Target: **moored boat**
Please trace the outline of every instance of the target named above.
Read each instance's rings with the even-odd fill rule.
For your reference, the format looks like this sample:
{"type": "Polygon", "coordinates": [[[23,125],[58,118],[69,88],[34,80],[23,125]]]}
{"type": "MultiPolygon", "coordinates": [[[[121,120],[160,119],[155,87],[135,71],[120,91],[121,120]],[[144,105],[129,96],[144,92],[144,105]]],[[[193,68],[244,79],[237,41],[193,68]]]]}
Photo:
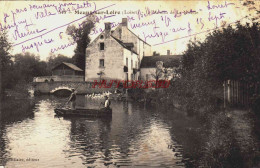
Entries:
{"type": "Polygon", "coordinates": [[[112,117],[112,109],[104,109],[106,108],[98,109],[74,109],[76,110],[71,109],[61,108],[57,108],[53,111],[55,111],[56,115],[66,117],[112,117]]]}

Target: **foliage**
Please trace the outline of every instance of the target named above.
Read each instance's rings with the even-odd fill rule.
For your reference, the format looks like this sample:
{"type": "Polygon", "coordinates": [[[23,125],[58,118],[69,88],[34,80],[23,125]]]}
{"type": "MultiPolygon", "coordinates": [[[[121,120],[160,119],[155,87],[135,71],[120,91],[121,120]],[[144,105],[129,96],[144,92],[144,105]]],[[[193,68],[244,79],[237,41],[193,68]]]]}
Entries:
{"type": "Polygon", "coordinates": [[[202,167],[225,167],[229,168],[234,167],[240,168],[244,167],[243,162],[243,157],[239,149],[239,146],[235,138],[235,134],[233,128],[232,130],[230,119],[225,116],[225,114],[221,113],[213,117],[212,115],[212,118],[210,124],[209,135],[203,151],[204,155],[201,161],[202,167]]]}
{"type": "Polygon", "coordinates": [[[2,80],[2,73],[5,73],[7,71],[8,65],[9,65],[11,61],[11,57],[9,53],[10,49],[11,49],[11,45],[8,41],[6,32],[0,32],[0,94],[2,99],[2,92],[3,92],[5,88],[3,82],[4,81],[5,81],[4,77],[2,80]]]}
{"type": "Polygon", "coordinates": [[[260,15],[260,11],[259,4],[255,4],[260,2],[256,2],[253,0],[244,0],[240,2],[244,5],[243,6],[247,7],[249,15],[248,17],[251,19],[253,20],[251,21],[258,22],[259,22],[260,15]]]}
{"type": "Polygon", "coordinates": [[[79,27],[77,27],[74,25],[72,25],[68,26],[67,30],[67,34],[71,36],[74,41],[76,41],[77,45],[75,51],[74,49],[74,53],[75,53],[73,57],[74,61],[75,64],[83,70],[85,71],[85,65],[86,49],[89,43],[90,43],[90,39],[89,35],[91,31],[91,30],[94,26],[94,22],[93,22],[91,17],[88,17],[87,20],[82,22],[79,27]]]}
{"type": "Polygon", "coordinates": [[[17,54],[13,56],[14,60],[10,62],[6,68],[6,71],[4,71],[3,76],[4,82],[3,84],[4,88],[8,88],[9,89],[13,88],[19,83],[27,83],[32,82],[33,78],[32,77],[49,75],[48,71],[47,70],[47,63],[43,61],[40,61],[40,57],[30,53],[27,53],[23,54],[17,54]]]}
{"type": "Polygon", "coordinates": [[[152,73],[151,76],[157,81],[161,79],[164,80],[168,80],[174,73],[173,69],[169,68],[165,68],[163,65],[163,62],[161,61],[157,61],[156,64],[156,68],[155,73],[152,73]]]}
{"type": "Polygon", "coordinates": [[[73,63],[73,59],[69,57],[65,56],[61,54],[56,55],[58,56],[51,54],[47,59],[48,71],[50,75],[51,73],[52,68],[53,68],[63,62],[72,63],[73,63]]]}
{"type": "Polygon", "coordinates": [[[7,89],[12,89],[16,88],[16,85],[21,85],[21,84],[25,85],[33,81],[33,78],[39,76],[47,76],[51,75],[51,69],[62,62],[67,62],[71,63],[72,59],[63,55],[57,55],[59,56],[52,55],[48,58],[47,62],[43,61],[40,60],[40,57],[34,54],[30,53],[25,53],[23,54],[18,54],[14,55],[12,60],[11,61],[10,56],[7,57],[9,57],[6,62],[4,68],[2,75],[3,79],[3,87],[7,89]]]}
{"type": "Polygon", "coordinates": [[[0,32],[0,59],[1,67],[4,69],[10,62],[11,57],[9,52],[11,48],[11,44],[8,42],[7,35],[5,32],[0,32]]]}
{"type": "Polygon", "coordinates": [[[260,36],[258,23],[246,24],[244,26],[238,23],[234,29],[230,26],[221,30],[217,30],[210,34],[203,43],[197,41],[189,43],[187,51],[184,53],[182,62],[181,77],[180,79],[173,82],[172,93],[175,96],[180,96],[182,103],[186,104],[188,108],[192,108],[194,110],[198,110],[205,106],[207,111],[214,111],[218,107],[222,97],[223,87],[222,85],[224,80],[240,80],[252,83],[259,81],[260,77],[260,69],[259,65],[260,63],[259,50],[260,36]]]}
{"type": "Polygon", "coordinates": [[[30,53],[26,53],[24,54],[16,54],[14,57],[14,70],[18,76],[18,80],[28,82],[32,82],[33,77],[42,76],[48,75],[47,68],[47,63],[43,61],[40,61],[40,57],[30,53]]]}

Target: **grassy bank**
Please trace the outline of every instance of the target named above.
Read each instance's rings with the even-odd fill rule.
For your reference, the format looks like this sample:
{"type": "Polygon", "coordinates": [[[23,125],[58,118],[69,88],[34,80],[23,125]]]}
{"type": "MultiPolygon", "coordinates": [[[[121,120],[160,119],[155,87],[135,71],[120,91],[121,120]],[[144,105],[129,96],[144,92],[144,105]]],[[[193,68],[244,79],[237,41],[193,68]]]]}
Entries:
{"type": "Polygon", "coordinates": [[[18,118],[25,117],[32,114],[32,109],[34,105],[34,101],[29,96],[28,89],[27,91],[28,85],[22,84],[24,85],[17,85],[14,89],[10,90],[6,90],[3,98],[0,103],[1,103],[1,116],[2,120],[10,120],[18,118]]]}
{"type": "Polygon", "coordinates": [[[259,166],[259,154],[258,150],[259,146],[257,137],[254,134],[254,121],[252,117],[253,114],[249,111],[243,110],[229,110],[224,112],[220,112],[214,115],[211,115],[209,122],[209,133],[207,136],[207,140],[204,145],[203,154],[200,165],[203,167],[225,167],[229,168],[234,167],[239,168],[259,166]]]}
{"type": "Polygon", "coordinates": [[[13,99],[5,99],[2,104],[1,115],[2,119],[10,119],[27,116],[32,114],[32,108],[34,105],[33,101],[29,99],[15,99],[11,98],[13,99]]]}

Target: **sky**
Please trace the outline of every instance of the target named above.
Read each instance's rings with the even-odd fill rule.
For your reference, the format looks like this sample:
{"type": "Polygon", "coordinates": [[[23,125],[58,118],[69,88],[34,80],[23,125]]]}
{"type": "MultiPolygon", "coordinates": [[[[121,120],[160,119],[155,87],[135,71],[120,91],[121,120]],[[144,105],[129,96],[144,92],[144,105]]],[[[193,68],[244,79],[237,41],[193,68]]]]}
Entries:
{"type": "MultiPolygon", "coordinates": [[[[0,10],[0,31],[7,32],[9,40],[12,44],[12,54],[30,52],[40,56],[40,60],[46,60],[50,54],[62,54],[70,57],[74,55],[75,42],[66,34],[66,30],[69,25],[74,25],[77,27],[90,16],[90,12],[96,12],[95,19],[96,20],[95,27],[91,32],[90,36],[92,41],[97,37],[104,28],[104,22],[111,22],[113,29],[122,22],[122,18],[128,18],[128,28],[146,42],[151,45],[152,50],[162,55],[166,54],[168,49],[173,54],[181,54],[187,49],[187,45],[190,40],[204,40],[207,34],[215,30],[230,24],[234,25],[235,22],[239,21],[243,22],[247,21],[246,16],[251,13],[244,7],[240,1],[0,1],[0,8],[5,10],[0,10]]],[[[257,7],[259,8],[259,1],[257,1],[257,7]]]]}

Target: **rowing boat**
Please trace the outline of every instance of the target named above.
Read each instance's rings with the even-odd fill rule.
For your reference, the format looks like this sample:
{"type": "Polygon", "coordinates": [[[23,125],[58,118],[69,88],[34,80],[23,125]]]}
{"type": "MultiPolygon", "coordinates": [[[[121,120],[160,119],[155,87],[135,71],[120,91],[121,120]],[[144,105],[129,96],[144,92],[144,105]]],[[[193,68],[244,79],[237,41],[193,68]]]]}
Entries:
{"type": "Polygon", "coordinates": [[[112,109],[104,109],[106,108],[98,109],[74,109],[59,108],[54,109],[56,115],[66,117],[112,117],[112,109]]]}

